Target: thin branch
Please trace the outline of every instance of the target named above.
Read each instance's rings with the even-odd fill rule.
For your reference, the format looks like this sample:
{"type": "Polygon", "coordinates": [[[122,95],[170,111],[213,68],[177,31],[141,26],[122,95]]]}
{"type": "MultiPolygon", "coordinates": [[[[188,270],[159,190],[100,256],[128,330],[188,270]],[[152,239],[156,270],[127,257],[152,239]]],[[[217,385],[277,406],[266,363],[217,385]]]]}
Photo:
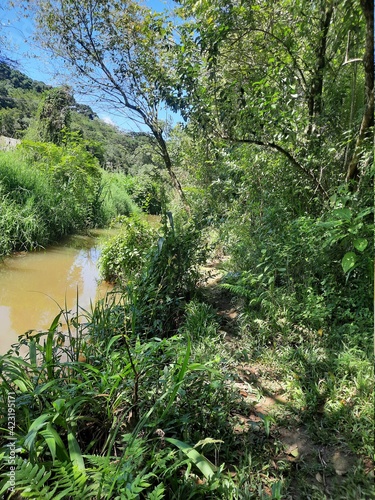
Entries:
{"type": "Polygon", "coordinates": [[[226,137],[222,137],[222,139],[227,140],[231,142],[252,144],[276,150],[285,156],[294,167],[315,182],[316,188],[320,191],[323,196],[328,197],[328,194],[322,185],[319,179],[316,178],[312,172],[307,169],[299,162],[296,159],[289,151],[285,149],[281,146],[275,143],[267,141],[263,141],[258,139],[239,139],[226,137]]]}
{"type": "Polygon", "coordinates": [[[363,62],[363,58],[354,58],[356,59],[345,60],[342,64],[342,66],[344,66],[351,63],[363,62]]]}

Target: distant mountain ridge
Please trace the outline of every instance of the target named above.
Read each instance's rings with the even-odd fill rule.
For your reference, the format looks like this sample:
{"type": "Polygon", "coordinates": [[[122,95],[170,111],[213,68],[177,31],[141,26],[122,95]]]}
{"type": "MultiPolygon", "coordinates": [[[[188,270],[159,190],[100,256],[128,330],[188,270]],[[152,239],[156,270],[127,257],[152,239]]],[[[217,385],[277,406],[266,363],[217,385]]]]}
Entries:
{"type": "Polygon", "coordinates": [[[0,63],[0,81],[5,81],[11,84],[15,88],[20,88],[26,90],[34,90],[39,93],[52,88],[52,86],[48,85],[43,82],[34,80],[29,77],[20,71],[12,67],[8,64],[3,62],[4,63],[0,63]]]}

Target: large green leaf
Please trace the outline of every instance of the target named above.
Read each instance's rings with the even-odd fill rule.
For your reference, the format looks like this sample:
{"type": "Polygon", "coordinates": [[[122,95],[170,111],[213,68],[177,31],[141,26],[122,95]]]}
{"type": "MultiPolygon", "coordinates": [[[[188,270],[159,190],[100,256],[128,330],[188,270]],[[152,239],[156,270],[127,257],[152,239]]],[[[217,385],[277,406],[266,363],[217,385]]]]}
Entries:
{"type": "Polygon", "coordinates": [[[52,456],[53,462],[55,462],[56,456],[62,462],[68,461],[69,457],[66,448],[61,438],[57,432],[50,423],[47,423],[46,429],[39,432],[44,438],[47,444],[52,456]]]}
{"type": "Polygon", "coordinates": [[[85,466],[80,447],[72,431],[68,431],[68,442],[69,452],[71,460],[76,466],[79,470],[83,471],[85,470],[85,466]]]}
{"type": "Polygon", "coordinates": [[[25,393],[29,392],[29,390],[26,384],[26,381],[20,379],[16,379],[12,382],[20,389],[21,392],[25,393]]]}
{"type": "Polygon", "coordinates": [[[332,212],[333,216],[339,219],[350,220],[351,216],[352,218],[352,213],[350,209],[346,208],[339,208],[341,209],[337,209],[332,212]]]}
{"type": "Polygon", "coordinates": [[[25,448],[30,450],[33,448],[35,440],[37,435],[43,428],[47,427],[47,421],[51,420],[52,415],[49,413],[45,414],[42,414],[34,420],[30,426],[27,434],[25,438],[24,444],[25,448]]]}
{"type": "Polygon", "coordinates": [[[357,238],[353,243],[354,247],[359,251],[362,252],[367,248],[368,244],[368,240],[364,238],[357,238]]]}
{"type": "Polygon", "coordinates": [[[205,457],[199,453],[190,445],[186,443],[176,439],[172,438],[166,438],[164,439],[179,448],[191,461],[202,473],[206,479],[210,479],[213,475],[215,471],[215,466],[205,457]]]}
{"type": "Polygon", "coordinates": [[[353,252],[347,252],[344,256],[341,263],[343,269],[345,273],[346,273],[354,268],[356,264],[357,257],[355,253],[353,252]]]}

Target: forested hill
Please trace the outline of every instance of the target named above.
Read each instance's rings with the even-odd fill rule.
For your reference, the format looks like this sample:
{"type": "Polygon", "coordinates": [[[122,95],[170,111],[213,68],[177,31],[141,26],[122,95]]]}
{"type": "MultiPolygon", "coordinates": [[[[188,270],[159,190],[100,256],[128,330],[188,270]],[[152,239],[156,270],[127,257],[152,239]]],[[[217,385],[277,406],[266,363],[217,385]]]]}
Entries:
{"type": "MultiPolygon", "coordinates": [[[[0,65],[0,114],[1,126],[3,135],[7,135],[13,137],[23,137],[31,119],[35,118],[38,107],[42,99],[43,93],[52,89],[53,87],[40,81],[34,80],[29,77],[9,64],[2,62],[0,65]]],[[[78,113],[83,115],[92,120],[98,116],[88,105],[78,104],[72,96],[72,109],[78,113]]]]}
{"type": "MultiPolygon", "coordinates": [[[[102,164],[109,170],[129,172],[132,168],[140,169],[152,163],[149,152],[145,151],[152,141],[148,134],[135,132],[125,133],[100,119],[90,106],[78,103],[70,94],[71,130],[79,133],[80,137],[99,144],[102,151],[102,164]]],[[[32,129],[43,99],[47,92],[54,88],[42,82],[34,80],[10,65],[3,62],[0,65],[0,135],[18,139],[27,138],[33,138],[32,129]]]]}
{"type": "Polygon", "coordinates": [[[51,87],[41,82],[34,81],[21,72],[4,63],[0,63],[0,128],[1,134],[10,137],[21,138],[30,124],[31,119],[36,116],[37,109],[40,102],[42,94],[51,87]]]}
{"type": "Polygon", "coordinates": [[[2,83],[6,82],[8,86],[16,89],[20,88],[26,90],[34,90],[39,93],[43,92],[51,88],[51,86],[47,85],[43,82],[33,80],[23,73],[3,62],[4,63],[0,63],[0,79],[2,83]]]}

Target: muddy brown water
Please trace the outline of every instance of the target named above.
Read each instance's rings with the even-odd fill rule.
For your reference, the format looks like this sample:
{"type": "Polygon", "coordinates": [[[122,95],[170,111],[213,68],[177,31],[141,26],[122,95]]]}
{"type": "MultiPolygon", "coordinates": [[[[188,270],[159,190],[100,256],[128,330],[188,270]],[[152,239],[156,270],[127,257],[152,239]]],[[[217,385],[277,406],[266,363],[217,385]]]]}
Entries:
{"type": "Polygon", "coordinates": [[[101,280],[97,265],[100,254],[100,246],[102,242],[115,234],[116,230],[93,230],[89,236],[72,236],[57,246],[52,246],[45,250],[27,253],[22,252],[5,259],[0,265],[0,354],[5,354],[15,341],[28,330],[45,331],[61,309],[76,310],[78,289],[78,305],[85,309],[90,309],[90,304],[102,297],[110,290],[111,286],[101,280]]]}
{"type": "MultiPolygon", "coordinates": [[[[100,249],[103,242],[118,233],[119,229],[93,229],[89,236],[79,235],[71,236],[58,245],[34,252],[21,252],[3,260],[0,264],[0,355],[6,353],[17,340],[19,336],[30,330],[39,331],[46,331],[61,309],[75,311],[77,307],[77,290],[78,292],[78,304],[81,309],[89,310],[94,303],[112,289],[111,285],[101,280],[97,264],[100,254],[100,249]]],[[[154,227],[160,226],[160,216],[148,215],[147,219],[150,225],[154,227]]]]}

